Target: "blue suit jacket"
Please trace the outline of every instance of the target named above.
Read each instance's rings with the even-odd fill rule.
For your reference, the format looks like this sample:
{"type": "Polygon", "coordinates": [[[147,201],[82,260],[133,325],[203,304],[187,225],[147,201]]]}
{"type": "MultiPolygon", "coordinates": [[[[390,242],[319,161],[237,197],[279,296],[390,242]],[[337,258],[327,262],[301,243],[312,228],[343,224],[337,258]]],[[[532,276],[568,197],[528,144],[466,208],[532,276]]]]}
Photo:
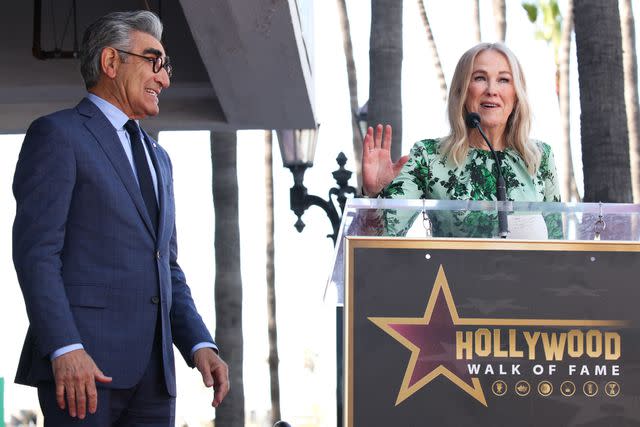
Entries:
{"type": "Polygon", "coordinates": [[[183,273],[177,262],[174,201],[170,160],[166,152],[148,136],[151,157],[157,173],[160,216],[157,233],[153,228],[131,167],[114,128],[102,113],[90,100],[84,99],[73,109],[60,111],[33,121],[26,135],[16,169],[13,187],[17,208],[13,231],[13,256],[30,323],[16,377],[18,383],[32,385],[53,379],[49,355],[55,350],[73,343],[81,343],[105,374],[114,378],[109,388],[130,388],[141,378],[149,360],[158,316],[159,320],[165,378],[169,394],[175,395],[175,371],[172,342],[176,345],[189,365],[193,367],[190,352],[196,343],[213,341],[195,307],[183,273]]]}

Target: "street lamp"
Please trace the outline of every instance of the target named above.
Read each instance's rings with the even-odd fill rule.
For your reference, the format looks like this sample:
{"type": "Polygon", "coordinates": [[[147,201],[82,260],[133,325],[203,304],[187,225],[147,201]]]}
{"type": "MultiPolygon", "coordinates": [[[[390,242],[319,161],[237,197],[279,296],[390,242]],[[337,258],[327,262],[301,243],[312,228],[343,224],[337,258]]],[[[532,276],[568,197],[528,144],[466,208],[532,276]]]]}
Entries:
{"type": "Polygon", "coordinates": [[[323,209],[331,222],[333,233],[326,236],[332,238],[334,246],[336,242],[342,214],[348,194],[356,195],[356,189],[348,184],[349,179],[353,173],[344,168],[347,158],[341,151],[336,160],[340,168],[332,173],[338,186],[330,189],[328,201],[317,196],[308,194],[307,188],[303,184],[304,174],[307,168],[313,166],[318,130],[318,126],[314,129],[285,129],[276,131],[284,166],[290,169],[294,178],[294,185],[290,190],[290,207],[298,218],[294,226],[301,233],[305,225],[301,218],[308,207],[315,205],[323,209]],[[335,197],[340,208],[340,213],[336,208],[333,197],[335,197]]]}
{"type": "MultiPolygon", "coordinates": [[[[278,130],[277,135],[282,156],[284,166],[290,169],[294,178],[294,185],[290,190],[290,200],[291,208],[298,218],[295,224],[296,229],[301,232],[305,225],[301,218],[305,210],[312,205],[318,206],[326,212],[332,225],[333,233],[327,236],[332,238],[335,247],[337,239],[341,218],[346,201],[346,194],[357,194],[356,189],[348,184],[349,179],[353,173],[344,168],[347,159],[343,152],[340,152],[336,160],[340,168],[332,173],[338,185],[330,189],[328,201],[313,195],[309,195],[303,183],[304,174],[307,168],[313,166],[318,130],[317,126],[315,129],[290,130],[278,130]],[[336,197],[340,210],[339,214],[332,197],[336,197]]],[[[337,427],[341,427],[343,422],[343,407],[344,393],[342,385],[343,381],[343,319],[342,307],[336,307],[336,356],[337,370],[336,374],[337,394],[337,427]]],[[[366,105],[360,109],[358,116],[362,116],[361,113],[364,108],[365,132],[366,132],[366,105]]]]}

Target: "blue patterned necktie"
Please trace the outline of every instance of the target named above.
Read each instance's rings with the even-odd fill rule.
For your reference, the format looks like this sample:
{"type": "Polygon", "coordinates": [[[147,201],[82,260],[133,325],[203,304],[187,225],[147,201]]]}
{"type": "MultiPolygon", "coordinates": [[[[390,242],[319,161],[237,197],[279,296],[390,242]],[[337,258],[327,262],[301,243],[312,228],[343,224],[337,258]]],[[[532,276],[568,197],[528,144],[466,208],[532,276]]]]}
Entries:
{"type": "Polygon", "coordinates": [[[140,130],[137,123],[133,120],[129,120],[124,126],[125,130],[129,133],[132,147],[133,159],[137,173],[138,181],[142,196],[155,231],[157,232],[158,228],[158,221],[159,211],[153,183],[148,161],[146,157],[143,142],[140,136],[140,130]]]}

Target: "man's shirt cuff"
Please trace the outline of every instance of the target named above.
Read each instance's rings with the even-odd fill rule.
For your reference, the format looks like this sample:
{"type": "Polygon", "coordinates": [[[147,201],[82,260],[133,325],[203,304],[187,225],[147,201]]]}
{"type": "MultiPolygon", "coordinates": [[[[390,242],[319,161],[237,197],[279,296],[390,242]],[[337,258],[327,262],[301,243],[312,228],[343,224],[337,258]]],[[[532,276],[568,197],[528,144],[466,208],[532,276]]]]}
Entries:
{"type": "Polygon", "coordinates": [[[50,356],[50,361],[52,361],[58,357],[75,350],[82,349],[84,348],[82,344],[72,344],[67,346],[66,346],[52,352],[50,356]]]}
{"type": "Polygon", "coordinates": [[[215,344],[208,342],[202,342],[197,344],[192,348],[191,352],[191,356],[192,360],[196,351],[202,348],[212,348],[217,354],[218,352],[218,348],[215,344]]]}
{"type": "MultiPolygon", "coordinates": [[[[50,358],[51,361],[60,356],[74,350],[82,349],[84,348],[82,344],[73,344],[61,348],[51,353],[50,358]]],[[[207,342],[197,343],[192,349],[191,354],[192,359],[196,351],[202,348],[210,348],[214,349],[214,351],[218,352],[218,348],[215,344],[207,342]]]]}

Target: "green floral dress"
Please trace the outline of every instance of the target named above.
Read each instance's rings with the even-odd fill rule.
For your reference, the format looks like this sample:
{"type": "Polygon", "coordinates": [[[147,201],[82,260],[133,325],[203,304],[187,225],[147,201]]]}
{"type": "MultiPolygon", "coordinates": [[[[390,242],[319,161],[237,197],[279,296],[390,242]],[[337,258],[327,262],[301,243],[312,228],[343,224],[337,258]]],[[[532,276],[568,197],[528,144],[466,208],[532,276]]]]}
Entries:
{"type": "MultiPolygon", "coordinates": [[[[439,139],[426,139],[416,143],[410,153],[410,157],[398,176],[379,195],[386,198],[457,200],[496,200],[496,185],[497,167],[491,151],[471,148],[464,164],[459,167],[453,166],[441,152],[439,139]]],[[[549,145],[541,142],[537,142],[542,152],[541,163],[535,176],[530,175],[524,162],[516,151],[510,148],[496,152],[502,164],[502,170],[507,189],[507,197],[511,201],[546,202],[560,202],[560,196],[553,154],[549,145]]],[[[478,211],[434,212],[430,214],[433,235],[444,237],[494,237],[497,233],[497,215],[478,211]]],[[[388,235],[404,235],[410,227],[416,215],[404,215],[397,211],[390,210],[385,214],[383,220],[388,235]]],[[[544,217],[549,237],[562,238],[562,224],[558,214],[544,217]]]]}

